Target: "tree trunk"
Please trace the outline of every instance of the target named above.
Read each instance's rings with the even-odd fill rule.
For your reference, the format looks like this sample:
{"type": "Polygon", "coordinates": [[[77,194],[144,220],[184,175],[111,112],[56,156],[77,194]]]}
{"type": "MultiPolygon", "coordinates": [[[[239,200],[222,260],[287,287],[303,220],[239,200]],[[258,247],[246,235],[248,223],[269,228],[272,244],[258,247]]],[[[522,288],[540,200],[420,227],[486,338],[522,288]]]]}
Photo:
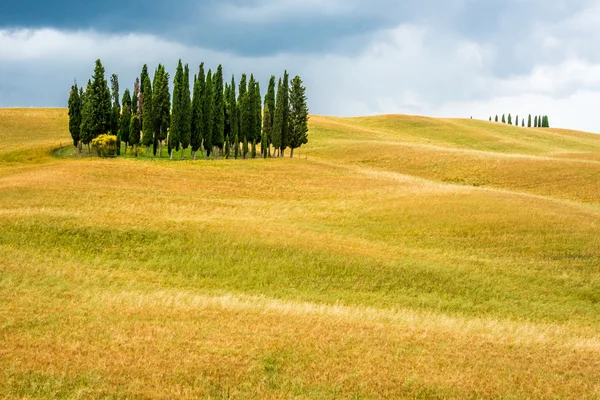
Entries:
{"type": "Polygon", "coordinates": [[[291,149],[290,158],[293,158],[294,148],[292,147],[291,149]]]}
{"type": "Polygon", "coordinates": [[[162,158],[163,146],[163,141],[161,141],[163,140],[159,141],[159,157],[162,158]]]}
{"type": "Polygon", "coordinates": [[[281,158],[285,157],[285,150],[283,147],[281,150],[280,157],[283,157],[281,158]]]}
{"type": "Polygon", "coordinates": [[[192,151],[193,155],[193,160],[196,161],[196,151],[192,151]]]}
{"type": "Polygon", "coordinates": [[[184,150],[182,147],[181,160],[184,160],[184,150]]]}
{"type": "Polygon", "coordinates": [[[213,152],[214,160],[217,160],[218,156],[219,149],[215,146],[214,148],[213,146],[213,152]]]}
{"type": "Polygon", "coordinates": [[[136,157],[138,157],[137,150],[137,144],[134,144],[133,146],[133,150],[136,157]]]}
{"type": "Polygon", "coordinates": [[[79,154],[81,154],[82,150],[82,144],[81,140],[79,140],[77,145],[78,153],[79,154]]]}
{"type": "Polygon", "coordinates": [[[174,149],[171,149],[170,154],[170,160],[174,159],[173,158],[173,155],[174,149]]]}
{"type": "Polygon", "coordinates": [[[124,142],[124,155],[128,154],[127,153],[127,144],[128,143],[124,142]]]}
{"type": "Polygon", "coordinates": [[[150,157],[149,156],[150,147],[147,147],[146,150],[146,157],[150,157]]]}

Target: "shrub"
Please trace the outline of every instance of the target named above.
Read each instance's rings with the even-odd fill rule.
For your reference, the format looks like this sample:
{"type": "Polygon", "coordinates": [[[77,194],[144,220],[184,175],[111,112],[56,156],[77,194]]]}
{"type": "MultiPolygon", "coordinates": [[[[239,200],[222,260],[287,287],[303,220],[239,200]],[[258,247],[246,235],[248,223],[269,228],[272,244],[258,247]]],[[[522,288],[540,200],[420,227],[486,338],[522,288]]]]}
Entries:
{"type": "Polygon", "coordinates": [[[99,157],[116,157],[117,136],[113,135],[103,134],[92,140],[91,144],[93,148],[97,151],[99,157]]]}

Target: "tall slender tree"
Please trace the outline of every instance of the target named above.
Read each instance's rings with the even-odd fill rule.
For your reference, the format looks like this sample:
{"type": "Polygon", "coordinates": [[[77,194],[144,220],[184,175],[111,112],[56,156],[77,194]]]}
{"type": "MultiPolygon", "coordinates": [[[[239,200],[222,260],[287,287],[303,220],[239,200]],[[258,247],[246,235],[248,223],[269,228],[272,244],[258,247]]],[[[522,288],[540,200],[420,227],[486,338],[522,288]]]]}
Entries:
{"type": "Polygon", "coordinates": [[[166,139],[170,124],[171,112],[171,97],[169,89],[169,75],[162,64],[159,64],[155,72],[153,83],[153,106],[154,132],[155,136],[153,150],[155,156],[159,150],[159,157],[162,157],[163,144],[166,139]]]}
{"type": "Polygon", "coordinates": [[[144,64],[141,71],[140,76],[140,82],[141,86],[140,88],[140,92],[143,93],[145,92],[145,87],[144,83],[146,78],[148,77],[149,78],[148,68],[147,64],[144,64]]]}
{"type": "Polygon", "coordinates": [[[282,139],[283,111],[283,86],[281,78],[279,78],[276,99],[275,112],[273,126],[272,139],[272,143],[275,149],[276,155],[277,157],[281,156],[282,139]]]}
{"type": "Polygon", "coordinates": [[[506,124],[506,119],[504,113],[502,116],[502,123],[506,124]]]}
{"type": "Polygon", "coordinates": [[[306,93],[305,95],[306,90],[300,77],[296,76],[291,82],[290,95],[290,106],[289,129],[289,146],[291,150],[290,158],[293,158],[294,149],[308,142],[308,111],[306,93]]]}
{"type": "Polygon", "coordinates": [[[230,128],[231,126],[230,140],[234,149],[234,157],[236,160],[239,156],[239,113],[236,95],[236,85],[235,78],[232,74],[229,102],[228,104],[229,108],[230,128]]]}
{"type": "MultiPolygon", "coordinates": [[[[213,78],[213,94],[214,98],[213,109],[213,116],[214,120],[213,125],[213,145],[220,150],[223,150],[224,144],[225,125],[224,118],[225,107],[223,81],[223,74],[222,65],[219,65],[216,73],[213,78]]],[[[215,158],[217,157],[218,151],[214,151],[215,158]]]]}
{"type": "Polygon", "coordinates": [[[146,75],[142,86],[143,92],[142,118],[141,122],[142,126],[142,145],[146,147],[146,156],[149,156],[150,150],[153,145],[155,137],[155,131],[154,133],[155,124],[153,104],[153,95],[151,82],[149,76],[146,75]]]}
{"type": "Polygon", "coordinates": [[[496,114],[495,121],[495,122],[499,122],[498,114],[497,116],[496,114]]]}
{"type": "Polygon", "coordinates": [[[80,140],[81,123],[82,115],[82,103],[79,90],[76,82],[71,88],[69,96],[68,105],[69,125],[69,129],[71,136],[73,140],[73,145],[78,148],[78,152],[81,153],[80,140]]]}
{"type": "Polygon", "coordinates": [[[111,113],[112,109],[110,92],[107,81],[105,77],[105,70],[99,58],[95,66],[93,78],[91,84],[94,95],[90,97],[92,104],[93,117],[91,123],[92,136],[94,138],[102,134],[108,133],[111,128],[111,113]]]}
{"type": "Polygon", "coordinates": [[[275,111],[276,95],[275,93],[276,79],[273,74],[270,79],[268,88],[265,96],[264,109],[265,109],[264,113],[265,119],[263,123],[263,127],[267,141],[266,140],[266,145],[269,157],[271,157],[271,152],[270,147],[272,143],[273,128],[275,111]]]}
{"type": "Polygon", "coordinates": [[[210,157],[213,146],[213,136],[214,114],[213,78],[210,68],[206,77],[203,107],[203,147],[205,151],[205,156],[206,158],[210,157]]]}
{"type": "Polygon", "coordinates": [[[243,143],[246,136],[244,129],[244,117],[245,113],[243,101],[247,92],[247,76],[244,72],[241,77],[239,85],[238,102],[237,100],[238,110],[238,139],[239,141],[238,146],[241,142],[242,146],[241,154],[244,159],[245,157],[243,143]]]}
{"type": "Polygon", "coordinates": [[[138,100],[140,92],[140,82],[139,78],[136,78],[134,85],[132,96],[132,114],[137,114],[138,112],[138,100]]]}
{"type": "Polygon", "coordinates": [[[513,123],[511,114],[509,112],[508,117],[508,124],[511,125],[513,124],[511,123],[513,123]]]}
{"type": "Polygon", "coordinates": [[[192,114],[191,127],[190,142],[193,160],[196,160],[196,152],[201,148],[202,142],[202,93],[200,87],[200,81],[195,74],[194,79],[192,109],[192,114]]]}
{"type": "Polygon", "coordinates": [[[137,114],[133,114],[131,118],[129,132],[129,139],[130,143],[133,147],[133,151],[137,158],[137,146],[140,142],[140,138],[141,124],[140,120],[137,114]]]}
{"type": "Polygon", "coordinates": [[[189,77],[189,68],[187,63],[184,68],[184,73],[182,95],[182,125],[180,137],[181,147],[182,147],[181,158],[183,161],[185,150],[190,146],[191,134],[192,110],[189,77]]]}
{"type": "Polygon", "coordinates": [[[270,146],[269,137],[272,133],[272,124],[271,126],[272,120],[269,108],[265,105],[263,108],[263,128],[262,130],[263,134],[263,138],[262,142],[261,149],[264,149],[263,156],[267,157],[271,157],[270,150],[270,146]]]}
{"type": "Polygon", "coordinates": [[[121,145],[121,141],[119,133],[120,120],[121,110],[119,95],[119,83],[117,74],[111,74],[111,92],[112,100],[111,123],[111,129],[110,127],[111,134],[117,136],[116,149],[116,154],[120,156],[121,145]]]}
{"type": "Polygon", "coordinates": [[[91,81],[88,81],[85,92],[82,98],[82,109],[80,133],[80,137],[82,144],[87,145],[88,149],[88,155],[90,152],[90,142],[94,138],[93,134],[94,116],[94,104],[97,100],[95,98],[96,96],[91,81]]]}
{"type": "Polygon", "coordinates": [[[538,128],[538,118],[539,117],[535,116],[534,121],[534,127],[537,128],[538,128]]]}
{"type": "MultiPolygon", "coordinates": [[[[261,94],[260,83],[255,79],[255,86],[253,100],[253,109],[255,114],[254,119],[254,125],[255,123],[254,132],[254,140],[255,148],[257,144],[262,144],[262,98],[261,94]]],[[[254,150],[256,154],[256,148],[254,150]]]]}
{"type": "Polygon", "coordinates": [[[181,132],[183,124],[183,104],[182,100],[183,96],[183,88],[184,72],[182,63],[180,58],[177,68],[174,80],[173,100],[172,111],[168,141],[168,149],[171,161],[173,157],[173,152],[178,150],[180,145],[181,132]]]}
{"type": "Polygon", "coordinates": [[[290,113],[289,100],[290,89],[289,84],[289,75],[287,71],[284,71],[283,84],[282,83],[283,95],[283,113],[281,142],[281,156],[283,157],[285,152],[285,148],[288,147],[289,143],[288,130],[289,132],[289,111],[290,113]]]}
{"type": "Polygon", "coordinates": [[[119,136],[121,140],[125,145],[125,154],[127,150],[127,146],[129,142],[129,132],[132,114],[131,109],[131,97],[129,89],[126,89],[123,95],[122,101],[122,105],[123,109],[120,117],[120,121],[119,136]]]}
{"type": "MultiPolygon", "coordinates": [[[[240,86],[241,99],[240,104],[240,112],[241,116],[240,127],[240,131],[242,135],[243,145],[242,154],[243,158],[246,158],[248,153],[248,144],[253,143],[255,123],[254,124],[255,115],[253,102],[255,89],[254,79],[252,75],[247,84],[247,90],[243,90],[240,86]]],[[[241,81],[245,83],[244,76],[241,81]]]]}
{"type": "Polygon", "coordinates": [[[528,117],[528,123],[527,125],[530,129],[532,126],[532,117],[530,113],[528,117]]]}
{"type": "Polygon", "coordinates": [[[231,87],[229,83],[225,81],[224,88],[224,142],[225,140],[224,149],[224,156],[226,160],[230,157],[231,147],[231,118],[230,113],[231,109],[230,105],[231,93],[231,87]]]}
{"type": "Polygon", "coordinates": [[[522,118],[522,127],[525,127],[525,118],[522,118]]]}

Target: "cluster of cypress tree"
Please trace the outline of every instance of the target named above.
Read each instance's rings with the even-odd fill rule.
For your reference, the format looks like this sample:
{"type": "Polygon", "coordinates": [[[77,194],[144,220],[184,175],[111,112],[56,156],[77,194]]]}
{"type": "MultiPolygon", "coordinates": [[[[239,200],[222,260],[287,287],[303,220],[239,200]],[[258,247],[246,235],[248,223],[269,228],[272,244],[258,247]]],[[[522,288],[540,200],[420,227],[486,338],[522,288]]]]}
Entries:
{"type": "MultiPolygon", "coordinates": [[[[527,122],[527,127],[542,128],[548,128],[550,127],[549,123],[549,119],[547,115],[541,116],[535,116],[532,121],[532,116],[533,115],[529,114],[527,122]]],[[[501,118],[501,122],[506,124],[513,125],[512,115],[509,112],[508,116],[508,120],[504,113],[501,118]]],[[[519,116],[517,115],[514,122],[514,126],[519,126],[519,116]]],[[[521,126],[524,127],[526,126],[525,118],[521,118],[521,126]]],[[[500,122],[497,114],[494,120],[496,122],[500,122]]],[[[492,120],[492,116],[489,119],[490,123],[492,120]]]]}
{"type": "Polygon", "coordinates": [[[125,153],[129,145],[137,155],[137,145],[145,147],[147,156],[152,148],[153,155],[162,157],[163,146],[166,141],[171,160],[174,152],[191,148],[194,160],[200,150],[205,157],[245,158],[257,156],[257,145],[261,144],[261,157],[283,157],[286,148],[291,148],[290,158],[295,149],[308,142],[308,111],[306,93],[301,79],[298,75],[290,81],[286,70],[276,84],[276,76],[271,76],[263,104],[259,82],[252,75],[243,74],[238,86],[233,75],[230,83],[224,83],[222,65],[213,73],[210,69],[206,73],[203,62],[193,78],[193,91],[190,90],[190,74],[188,65],[179,60],[175,75],[172,96],[169,90],[169,75],[160,63],[151,82],[147,65],[143,66],[140,76],[134,83],[133,94],[126,88],[120,103],[118,75],[113,74],[110,79],[111,85],[109,89],[101,61],[97,59],[93,78],[88,82],[85,91],[75,83],[71,89],[69,99],[69,128],[75,145],[81,153],[82,144],[89,146],[91,141],[100,134],[107,133],[117,136],[117,156],[124,144],[125,153]]]}

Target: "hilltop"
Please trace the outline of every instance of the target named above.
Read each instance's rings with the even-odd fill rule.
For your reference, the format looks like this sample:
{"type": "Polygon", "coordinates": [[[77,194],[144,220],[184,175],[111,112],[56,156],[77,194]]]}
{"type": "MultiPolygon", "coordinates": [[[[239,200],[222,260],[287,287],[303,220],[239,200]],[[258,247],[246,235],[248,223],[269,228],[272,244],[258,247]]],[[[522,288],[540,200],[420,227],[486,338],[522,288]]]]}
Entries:
{"type": "Polygon", "coordinates": [[[68,150],[54,151],[71,143],[65,109],[0,109],[0,297],[5,302],[0,311],[0,393],[6,397],[74,397],[82,393],[92,397],[333,398],[594,398],[600,396],[597,372],[600,368],[600,135],[559,129],[520,128],[485,121],[392,115],[356,118],[311,116],[308,144],[297,150],[294,159],[177,161],[137,159],[70,158],[68,150]]]}

